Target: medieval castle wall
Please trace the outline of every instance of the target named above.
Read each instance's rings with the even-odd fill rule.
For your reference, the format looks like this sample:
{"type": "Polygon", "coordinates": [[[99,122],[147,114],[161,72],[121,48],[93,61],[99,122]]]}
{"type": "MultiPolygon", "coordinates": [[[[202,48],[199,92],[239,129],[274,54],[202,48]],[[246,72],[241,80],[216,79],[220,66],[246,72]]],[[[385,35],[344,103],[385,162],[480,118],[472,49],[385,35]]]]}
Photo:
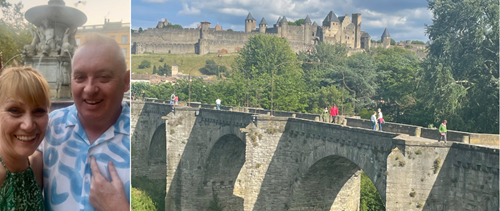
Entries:
{"type": "Polygon", "coordinates": [[[301,26],[288,25],[285,17],[279,19],[277,23],[272,25],[272,27],[268,27],[267,23],[257,25],[256,21],[250,14],[245,21],[245,31],[227,31],[220,29],[210,28],[210,22],[201,22],[200,28],[192,28],[178,29],[159,27],[169,23],[165,22],[159,22],[157,28],[149,28],[141,33],[137,32],[132,32],[132,53],[136,54],[151,53],[164,53],[181,54],[194,53],[198,54],[217,53],[226,53],[238,52],[245,44],[252,35],[263,34],[286,38],[294,52],[305,51],[310,49],[321,42],[330,43],[341,43],[345,44],[353,51],[379,46],[386,47],[390,47],[390,36],[381,37],[384,43],[371,43],[371,38],[369,34],[361,30],[361,14],[358,13],[352,14],[352,20],[348,14],[338,17],[331,11],[319,27],[316,23],[312,24],[308,16],[301,26]],[[255,28],[258,26],[263,28],[255,28]]]}

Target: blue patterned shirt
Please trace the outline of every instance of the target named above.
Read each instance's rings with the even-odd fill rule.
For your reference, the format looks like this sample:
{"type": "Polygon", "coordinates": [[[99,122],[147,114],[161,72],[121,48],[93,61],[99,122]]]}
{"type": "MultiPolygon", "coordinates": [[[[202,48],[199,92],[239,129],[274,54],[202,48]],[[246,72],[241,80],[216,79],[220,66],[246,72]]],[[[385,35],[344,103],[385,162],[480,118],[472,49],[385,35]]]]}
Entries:
{"type": "Polygon", "coordinates": [[[95,210],[89,203],[89,196],[92,174],[90,166],[90,160],[91,156],[95,156],[101,174],[110,181],[110,177],[107,166],[108,161],[112,161],[123,183],[126,196],[130,204],[130,107],[124,102],[121,103],[122,111],[117,121],[109,128],[91,145],[83,128],[77,116],[77,111],[75,105],[53,111],[49,116],[49,122],[46,135],[38,150],[43,152],[43,160],[44,166],[43,171],[44,187],[45,205],[48,211],[53,210],[62,210],[66,211],[75,210],[95,210]]]}

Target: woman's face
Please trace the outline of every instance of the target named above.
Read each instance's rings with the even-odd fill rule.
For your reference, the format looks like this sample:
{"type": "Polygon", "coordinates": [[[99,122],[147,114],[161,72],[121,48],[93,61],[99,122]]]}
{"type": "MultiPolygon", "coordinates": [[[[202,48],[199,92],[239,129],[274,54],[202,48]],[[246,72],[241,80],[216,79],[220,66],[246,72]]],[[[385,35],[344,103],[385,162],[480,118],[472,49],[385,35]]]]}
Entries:
{"type": "Polygon", "coordinates": [[[0,102],[0,149],[6,154],[11,157],[28,157],[34,152],[44,138],[48,121],[48,108],[43,106],[30,105],[20,100],[10,97],[3,101],[0,102]]]}

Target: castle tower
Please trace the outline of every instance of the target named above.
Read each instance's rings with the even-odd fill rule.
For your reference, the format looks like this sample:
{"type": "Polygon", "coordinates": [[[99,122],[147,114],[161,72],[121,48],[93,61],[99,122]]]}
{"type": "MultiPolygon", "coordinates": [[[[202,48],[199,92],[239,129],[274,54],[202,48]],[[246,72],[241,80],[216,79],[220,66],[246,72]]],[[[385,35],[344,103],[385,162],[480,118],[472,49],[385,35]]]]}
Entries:
{"type": "Polygon", "coordinates": [[[265,33],[266,31],[266,27],[267,29],[268,25],[265,19],[266,18],[262,18],[261,22],[259,24],[259,32],[261,33],[265,33]]]}
{"type": "Polygon", "coordinates": [[[388,48],[389,48],[391,42],[391,38],[387,28],[386,27],[381,37],[381,42],[382,40],[383,47],[388,48]]]}
{"type": "Polygon", "coordinates": [[[355,26],[355,39],[354,48],[356,49],[361,48],[361,38],[362,34],[361,29],[361,22],[362,18],[360,13],[356,13],[352,14],[352,22],[355,26]]]}
{"type": "Polygon", "coordinates": [[[221,31],[224,29],[217,23],[215,27],[215,30],[217,31],[221,31]]]}
{"type": "Polygon", "coordinates": [[[288,22],[285,15],[284,17],[283,15],[283,17],[280,22],[279,25],[281,29],[281,37],[285,37],[286,38],[288,34],[288,22]]]}
{"type": "Polygon", "coordinates": [[[340,21],[336,15],[333,11],[330,11],[323,21],[321,41],[329,43],[338,42],[342,41],[341,40],[341,35],[337,35],[339,31],[339,28],[341,28],[340,21]]]}
{"type": "Polygon", "coordinates": [[[210,27],[210,22],[204,21],[200,23],[201,33],[200,32],[201,39],[207,39],[208,31],[210,27]]]}
{"type": "Polygon", "coordinates": [[[256,30],[256,20],[252,17],[251,13],[248,13],[248,15],[246,19],[245,20],[245,32],[249,33],[250,32],[253,30],[256,30]]]}
{"type": "Polygon", "coordinates": [[[312,23],[308,15],[307,15],[302,25],[303,25],[304,29],[304,44],[309,45],[312,43],[312,29],[313,31],[312,23]]]}

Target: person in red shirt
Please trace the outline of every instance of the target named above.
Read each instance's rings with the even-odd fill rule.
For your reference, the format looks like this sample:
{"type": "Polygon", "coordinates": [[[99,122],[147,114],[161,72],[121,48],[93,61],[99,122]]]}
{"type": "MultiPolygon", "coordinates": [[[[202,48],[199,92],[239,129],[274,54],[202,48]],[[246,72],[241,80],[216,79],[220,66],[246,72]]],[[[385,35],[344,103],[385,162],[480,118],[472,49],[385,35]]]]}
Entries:
{"type": "Polygon", "coordinates": [[[336,123],[336,117],[339,113],[338,114],[338,109],[335,103],[334,105],[330,110],[330,122],[332,123],[336,123]]]}

